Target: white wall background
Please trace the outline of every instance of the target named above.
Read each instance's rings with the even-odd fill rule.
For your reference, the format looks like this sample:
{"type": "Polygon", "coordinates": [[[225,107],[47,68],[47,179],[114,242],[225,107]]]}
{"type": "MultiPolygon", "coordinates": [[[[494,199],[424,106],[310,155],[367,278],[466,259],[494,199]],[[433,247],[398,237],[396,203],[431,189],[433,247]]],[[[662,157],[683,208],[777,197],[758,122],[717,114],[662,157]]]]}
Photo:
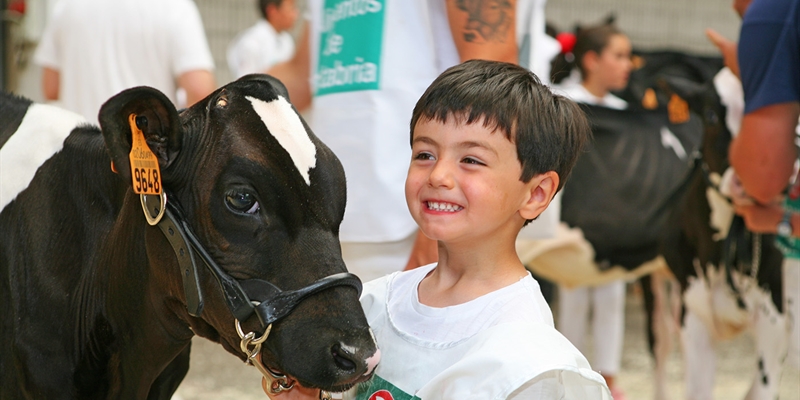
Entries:
{"type": "MultiPolygon", "coordinates": [[[[549,0],[546,8],[547,20],[560,30],[571,30],[576,23],[590,25],[600,21],[613,12],[616,16],[618,26],[629,35],[635,48],[644,50],[671,49],[706,55],[717,55],[716,49],[705,39],[704,28],[714,28],[730,39],[738,38],[739,18],[731,8],[732,0],[549,0]]],[[[259,17],[256,7],[256,0],[195,0],[201,13],[209,42],[216,64],[215,75],[220,86],[231,80],[225,57],[226,46],[238,32],[254,23],[259,17]]],[[[48,11],[57,0],[28,0],[28,12],[18,32],[32,45],[25,47],[26,51],[32,51],[44,25],[48,11]]],[[[11,82],[16,92],[36,100],[42,100],[39,79],[40,71],[30,62],[19,64],[16,82],[11,82]]],[[[297,0],[299,7],[303,8],[307,0],[297,0]]],[[[28,54],[20,58],[24,60],[30,59],[28,54]]],[[[391,1],[408,1],[404,0],[386,0],[391,1]]]]}
{"type": "Polygon", "coordinates": [[[618,27],[630,36],[635,49],[643,50],[664,49],[673,49],[705,55],[718,55],[715,47],[709,43],[704,34],[705,28],[713,28],[730,39],[737,39],[740,22],[738,15],[732,10],[732,0],[549,0],[546,7],[546,18],[560,30],[571,30],[576,23],[590,25],[600,22],[610,13],[615,13],[618,27]]]}

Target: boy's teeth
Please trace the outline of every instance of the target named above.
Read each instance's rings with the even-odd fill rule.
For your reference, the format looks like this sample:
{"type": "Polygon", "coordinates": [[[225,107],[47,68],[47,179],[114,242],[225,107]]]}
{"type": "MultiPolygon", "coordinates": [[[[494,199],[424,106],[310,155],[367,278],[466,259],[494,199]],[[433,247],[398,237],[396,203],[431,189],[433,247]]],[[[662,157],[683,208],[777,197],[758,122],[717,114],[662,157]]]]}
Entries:
{"type": "Polygon", "coordinates": [[[463,208],[449,203],[439,202],[427,202],[428,206],[431,210],[438,211],[444,211],[453,212],[458,211],[463,208]]]}

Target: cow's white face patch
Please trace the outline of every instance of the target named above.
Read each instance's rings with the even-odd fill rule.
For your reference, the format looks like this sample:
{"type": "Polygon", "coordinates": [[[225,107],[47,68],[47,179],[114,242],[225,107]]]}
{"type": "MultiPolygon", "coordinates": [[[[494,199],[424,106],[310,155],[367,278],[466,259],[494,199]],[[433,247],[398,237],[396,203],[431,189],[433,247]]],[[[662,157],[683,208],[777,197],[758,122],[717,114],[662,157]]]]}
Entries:
{"type": "Polygon", "coordinates": [[[294,111],[288,101],[280,96],[275,100],[267,102],[250,96],[246,96],[264,123],[271,134],[276,138],[279,143],[290,155],[296,167],[308,185],[310,185],[309,171],[316,166],[316,148],[305,129],[299,117],[294,111]]]}

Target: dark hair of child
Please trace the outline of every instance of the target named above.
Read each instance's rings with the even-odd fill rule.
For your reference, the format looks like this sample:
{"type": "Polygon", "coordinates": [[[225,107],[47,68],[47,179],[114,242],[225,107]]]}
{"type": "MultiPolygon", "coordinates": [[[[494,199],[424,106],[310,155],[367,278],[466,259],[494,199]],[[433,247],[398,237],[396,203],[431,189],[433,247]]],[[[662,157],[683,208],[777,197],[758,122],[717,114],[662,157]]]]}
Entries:
{"type": "Polygon", "coordinates": [[[281,4],[283,0],[259,0],[258,3],[259,11],[261,15],[262,15],[264,19],[267,19],[266,9],[268,5],[273,4],[278,8],[281,4]]]}
{"type": "Polygon", "coordinates": [[[580,70],[582,77],[585,78],[586,74],[582,61],[586,53],[592,51],[599,55],[608,45],[612,37],[616,35],[621,35],[625,34],[614,25],[614,17],[612,16],[602,23],[594,26],[584,28],[578,27],[574,47],[568,52],[563,52],[556,57],[552,63],[552,82],[559,83],[570,74],[571,70],[576,67],[580,70]]]}
{"type": "Polygon", "coordinates": [[[554,170],[559,176],[559,191],[562,187],[591,133],[590,127],[584,113],[576,103],[562,96],[554,94],[530,71],[517,65],[503,62],[480,60],[471,60],[447,69],[428,88],[418,101],[414,109],[410,125],[412,140],[415,126],[419,120],[433,120],[444,123],[450,118],[456,118],[458,123],[471,124],[483,118],[483,125],[491,130],[503,132],[508,140],[516,145],[518,158],[522,167],[521,182],[528,182],[536,175],[554,170]]]}

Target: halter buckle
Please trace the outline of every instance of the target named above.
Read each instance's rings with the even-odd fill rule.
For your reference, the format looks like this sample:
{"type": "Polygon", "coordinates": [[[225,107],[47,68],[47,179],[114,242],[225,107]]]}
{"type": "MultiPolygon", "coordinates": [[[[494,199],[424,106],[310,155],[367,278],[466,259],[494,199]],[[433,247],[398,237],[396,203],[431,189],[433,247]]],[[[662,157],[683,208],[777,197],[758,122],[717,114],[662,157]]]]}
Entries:
{"type": "Polygon", "coordinates": [[[151,195],[140,194],[140,200],[144,213],[145,217],[147,221],[150,226],[154,226],[158,224],[161,220],[164,215],[166,207],[166,194],[163,190],[162,193],[159,195],[160,201],[158,208],[148,209],[147,200],[148,196],[153,196],[151,195]]]}

